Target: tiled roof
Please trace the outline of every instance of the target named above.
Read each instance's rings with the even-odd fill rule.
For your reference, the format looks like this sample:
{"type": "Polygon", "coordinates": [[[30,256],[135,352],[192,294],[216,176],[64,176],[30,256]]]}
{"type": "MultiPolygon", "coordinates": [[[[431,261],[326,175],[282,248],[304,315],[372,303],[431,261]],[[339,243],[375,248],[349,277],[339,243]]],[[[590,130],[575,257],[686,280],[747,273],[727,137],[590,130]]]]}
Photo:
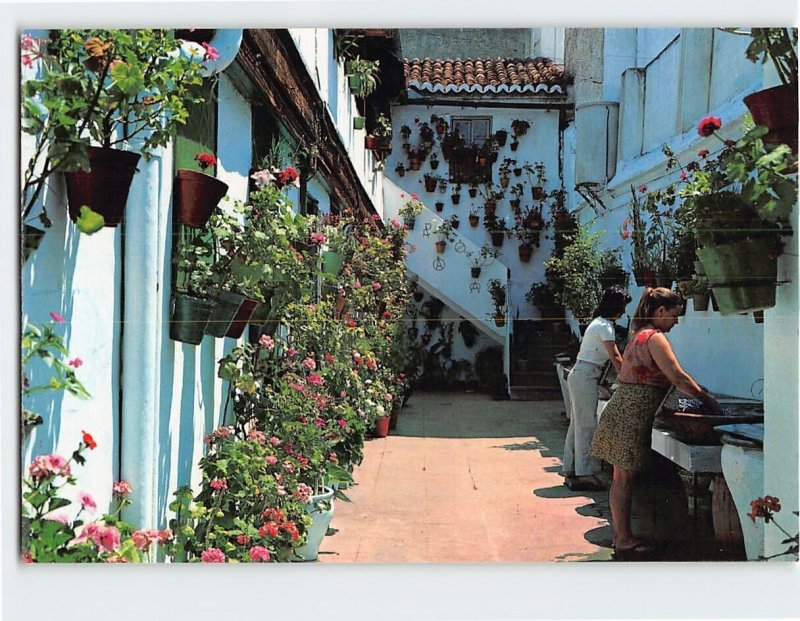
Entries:
{"type": "Polygon", "coordinates": [[[475,59],[469,58],[465,60],[404,59],[403,64],[407,88],[423,91],[451,93],[471,92],[484,93],[563,93],[564,76],[562,68],[548,58],[538,57],[523,59],[475,59]]]}

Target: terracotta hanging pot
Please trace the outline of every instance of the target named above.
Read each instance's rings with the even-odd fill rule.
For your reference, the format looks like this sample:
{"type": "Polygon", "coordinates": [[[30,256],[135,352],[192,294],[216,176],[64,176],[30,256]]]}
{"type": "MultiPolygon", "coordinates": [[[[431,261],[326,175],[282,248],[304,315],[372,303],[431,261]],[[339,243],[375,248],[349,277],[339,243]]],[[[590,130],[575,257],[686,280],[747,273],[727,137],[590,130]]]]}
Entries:
{"type": "Polygon", "coordinates": [[[470,269],[472,278],[479,278],[481,273],[481,267],[471,267],[470,269]]]}
{"type": "Polygon", "coordinates": [[[436,190],[438,181],[434,178],[425,178],[424,183],[426,192],[433,192],[436,190]]]}
{"type": "Polygon", "coordinates": [[[469,215],[468,218],[470,226],[474,228],[478,226],[479,222],[479,216],[477,215],[469,215]]]}
{"type": "Polygon", "coordinates": [[[437,212],[441,212],[443,210],[444,204],[443,202],[436,202],[435,204],[435,208],[437,212]]]}
{"type": "Polygon", "coordinates": [[[475,198],[477,195],[477,188],[469,188],[468,191],[468,193],[471,198],[475,198]]]}
{"type": "Polygon", "coordinates": [[[259,303],[258,301],[249,298],[245,298],[240,307],[236,315],[232,321],[229,329],[226,333],[225,336],[232,338],[239,338],[242,334],[246,325],[249,321],[259,303]]]}
{"type": "Polygon", "coordinates": [[[451,198],[452,204],[457,205],[460,203],[460,194],[451,194],[451,198]]]}
{"type": "Polygon", "coordinates": [[[74,223],[80,215],[80,207],[85,205],[103,216],[107,227],[115,227],[122,221],[131,184],[140,155],[136,153],[107,148],[89,147],[88,151],[90,171],[79,170],[65,175],[70,217],[74,223]]]}
{"type": "Polygon", "coordinates": [[[505,130],[498,130],[495,134],[495,139],[499,147],[504,147],[506,143],[507,139],[508,132],[505,130]]]}
{"type": "Polygon", "coordinates": [[[761,139],[768,144],[787,143],[797,154],[798,140],[798,94],[796,88],[789,85],[781,85],[752,93],[742,100],[750,111],[756,124],[768,127],[771,131],[761,139]]]}
{"type": "Polygon", "coordinates": [[[438,169],[439,163],[440,163],[439,160],[430,160],[430,166],[432,170],[434,170],[438,169]]]}
{"type": "Polygon", "coordinates": [[[503,188],[507,188],[510,182],[510,178],[508,177],[501,177],[500,182],[501,187],[503,188]]]}
{"type": "Polygon", "coordinates": [[[506,317],[503,315],[497,315],[495,316],[494,317],[494,321],[496,326],[501,327],[505,326],[506,322],[506,317]]]}
{"type": "Polygon", "coordinates": [[[531,186],[531,193],[533,200],[542,200],[544,197],[544,189],[540,186],[531,186]]]}
{"type": "Polygon", "coordinates": [[[421,159],[414,158],[410,158],[409,161],[409,169],[412,171],[416,171],[420,170],[422,161],[421,159]]]}
{"type": "Polygon", "coordinates": [[[528,244],[521,244],[518,248],[518,252],[520,261],[524,263],[529,263],[531,259],[533,250],[532,246],[528,244]]]}
{"type": "Polygon", "coordinates": [[[505,236],[505,233],[501,232],[492,232],[490,234],[493,246],[497,247],[501,247],[503,244],[505,236]]]}
{"type": "Polygon", "coordinates": [[[484,213],[486,217],[493,217],[496,212],[496,202],[492,201],[487,201],[484,205],[484,213]]]}
{"type": "Polygon", "coordinates": [[[196,228],[201,228],[205,226],[218,203],[226,194],[228,190],[228,185],[212,176],[199,172],[186,169],[178,169],[176,176],[174,190],[174,213],[179,222],[189,227],[196,228]]]}
{"type": "Polygon", "coordinates": [[[437,241],[435,242],[436,252],[439,253],[444,253],[446,248],[446,242],[444,241],[437,241]]]}

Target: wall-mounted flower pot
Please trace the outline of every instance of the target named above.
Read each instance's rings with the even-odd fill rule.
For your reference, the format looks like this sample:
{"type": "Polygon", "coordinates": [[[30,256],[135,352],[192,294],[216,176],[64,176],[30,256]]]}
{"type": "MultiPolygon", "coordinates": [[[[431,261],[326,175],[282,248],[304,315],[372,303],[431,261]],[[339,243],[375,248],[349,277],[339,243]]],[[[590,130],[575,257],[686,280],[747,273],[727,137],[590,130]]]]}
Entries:
{"type": "Polygon", "coordinates": [[[411,215],[413,216],[403,216],[404,224],[408,230],[413,230],[415,226],[415,224],[416,216],[411,215]]]}
{"type": "Polygon", "coordinates": [[[544,191],[543,187],[539,186],[531,186],[531,195],[534,200],[542,200],[544,197],[544,191]]]}
{"type": "Polygon", "coordinates": [[[421,291],[416,291],[413,293],[413,297],[416,302],[421,302],[424,297],[424,293],[421,291]]]}
{"type": "Polygon", "coordinates": [[[521,203],[521,199],[510,199],[509,203],[513,210],[514,209],[519,209],[521,203]]]}
{"type": "Polygon", "coordinates": [[[175,293],[172,300],[173,308],[170,324],[170,339],[198,346],[202,341],[208,321],[214,305],[212,301],[194,297],[181,293],[175,293]]]}
{"type": "Polygon", "coordinates": [[[355,95],[361,92],[362,76],[360,75],[348,75],[348,83],[350,92],[355,95]]]}
{"type": "Polygon", "coordinates": [[[481,273],[481,267],[471,267],[470,269],[472,279],[473,278],[479,278],[481,273]]]}
{"type": "Polygon", "coordinates": [[[484,205],[484,213],[486,217],[494,217],[497,207],[496,202],[492,201],[487,201],[484,205]]]}
{"type": "Polygon", "coordinates": [[[517,151],[519,144],[518,142],[512,142],[510,145],[511,150],[513,151],[517,151]]]}
{"type": "Polygon", "coordinates": [[[246,325],[250,320],[259,303],[258,301],[249,298],[245,298],[240,307],[236,315],[232,321],[229,329],[226,333],[225,336],[232,338],[239,338],[242,334],[246,325]]]}
{"type": "Polygon", "coordinates": [[[65,174],[66,185],[70,217],[74,223],[80,215],[80,209],[84,204],[104,217],[106,227],[115,227],[122,221],[130,188],[140,155],[136,153],[107,148],[89,147],[88,152],[90,167],[89,171],[80,170],[65,174]]]}
{"type": "Polygon", "coordinates": [[[451,198],[452,204],[457,205],[460,203],[460,199],[461,195],[459,194],[451,194],[451,198]]]}
{"type": "Polygon", "coordinates": [[[365,137],[365,147],[367,150],[385,152],[391,152],[391,145],[383,139],[369,135],[365,137]]]}
{"type": "Polygon", "coordinates": [[[768,127],[771,131],[761,139],[768,144],[787,143],[797,154],[798,140],[798,96],[796,88],[790,85],[781,85],[752,93],[745,97],[743,101],[750,111],[756,124],[768,127]]]}
{"type": "Polygon", "coordinates": [[[421,159],[414,158],[410,158],[409,161],[409,169],[412,171],[419,171],[421,167],[422,161],[421,159]]]}
{"type": "Polygon", "coordinates": [[[249,322],[251,326],[263,326],[270,320],[272,307],[272,298],[275,291],[271,291],[266,294],[265,302],[259,304],[251,316],[249,322]]]}
{"type": "Polygon", "coordinates": [[[495,315],[494,318],[494,322],[497,327],[501,327],[505,326],[506,322],[506,317],[503,315],[495,315]]]}
{"type": "Polygon", "coordinates": [[[501,247],[503,244],[505,236],[505,232],[491,232],[490,235],[493,246],[497,247],[501,247]]]}
{"type": "Polygon", "coordinates": [[[389,432],[390,416],[385,416],[377,419],[375,422],[374,436],[378,438],[383,438],[387,436],[389,432]]]}
{"type": "Polygon", "coordinates": [[[772,240],[766,238],[698,248],[697,255],[704,268],[715,299],[722,314],[732,314],[774,307],[775,303],[775,292],[777,280],[777,258],[773,257],[774,245],[772,240]]]}
{"type": "Polygon", "coordinates": [[[228,185],[212,176],[199,172],[186,169],[178,169],[176,176],[174,190],[174,214],[178,221],[186,226],[194,228],[201,228],[205,226],[218,202],[227,194],[228,185]]]}
{"type": "Polygon", "coordinates": [[[475,198],[477,195],[477,188],[469,188],[468,191],[470,198],[475,198]]]}
{"type": "Polygon", "coordinates": [[[340,274],[342,270],[344,261],[344,256],[343,254],[331,251],[324,251],[322,254],[322,262],[323,272],[336,275],[340,274]]]}
{"type": "Polygon", "coordinates": [[[23,262],[27,261],[30,256],[38,249],[45,234],[45,231],[33,226],[25,224],[23,232],[23,262]]]}
{"type": "Polygon", "coordinates": [[[500,180],[500,186],[503,188],[507,188],[510,182],[510,177],[501,177],[500,180]]]}
{"type": "Polygon", "coordinates": [[[517,177],[521,176],[522,172],[522,168],[514,168],[513,171],[514,175],[517,177]]]}
{"type": "Polygon", "coordinates": [[[435,208],[437,212],[441,212],[443,210],[444,204],[443,202],[436,202],[435,204],[435,208]]]}
{"type": "Polygon", "coordinates": [[[451,225],[453,229],[458,229],[460,225],[460,221],[457,216],[452,216],[450,220],[451,225]]]}
{"type": "Polygon", "coordinates": [[[478,215],[474,215],[470,214],[468,218],[469,223],[472,228],[476,228],[478,226],[479,222],[479,217],[478,215]]]}
{"type": "Polygon", "coordinates": [[[435,242],[436,252],[439,253],[444,253],[446,248],[446,242],[444,241],[437,241],[435,242]]]}
{"type": "Polygon", "coordinates": [[[695,293],[691,296],[693,303],[693,309],[696,311],[707,311],[710,300],[710,291],[706,290],[705,292],[701,293],[695,293]]]}
{"type": "Polygon", "coordinates": [[[214,307],[209,317],[208,322],[205,328],[205,333],[220,338],[224,337],[230,328],[231,323],[236,316],[241,306],[245,299],[245,295],[229,291],[219,291],[217,294],[214,307]]]}
{"type": "Polygon", "coordinates": [[[405,173],[406,172],[404,167],[399,167],[395,169],[395,171],[400,178],[404,177],[405,173]]]}
{"type": "Polygon", "coordinates": [[[529,263],[531,259],[533,250],[532,246],[528,244],[521,244],[518,248],[519,260],[524,263],[529,263]]]}
{"type": "Polygon", "coordinates": [[[489,162],[489,158],[484,156],[479,156],[478,159],[478,165],[483,168],[487,166],[489,162]]]}
{"type": "Polygon", "coordinates": [[[506,143],[508,134],[507,130],[498,130],[494,136],[498,146],[500,147],[504,147],[506,143]]]}
{"type": "Polygon", "coordinates": [[[353,128],[356,130],[361,130],[364,128],[365,122],[365,118],[361,116],[356,116],[354,117],[353,118],[353,128]]]}
{"type": "Polygon", "coordinates": [[[435,178],[425,178],[424,183],[426,192],[433,192],[436,190],[438,182],[435,178]]]}
{"type": "Polygon", "coordinates": [[[438,169],[439,163],[440,163],[439,160],[432,160],[429,162],[432,170],[434,170],[438,169]]]}

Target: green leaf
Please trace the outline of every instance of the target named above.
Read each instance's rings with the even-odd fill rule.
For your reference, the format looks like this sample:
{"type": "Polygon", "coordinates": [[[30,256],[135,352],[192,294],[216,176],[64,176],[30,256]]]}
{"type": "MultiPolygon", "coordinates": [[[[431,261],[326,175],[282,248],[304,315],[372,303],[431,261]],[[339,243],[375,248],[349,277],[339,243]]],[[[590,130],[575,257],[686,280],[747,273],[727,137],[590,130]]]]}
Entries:
{"type": "Polygon", "coordinates": [[[87,206],[85,205],[80,207],[80,215],[76,222],[77,228],[84,234],[90,235],[100,230],[105,224],[104,217],[87,206]]]}
{"type": "Polygon", "coordinates": [[[70,505],[72,503],[68,500],[63,498],[56,497],[51,500],[49,507],[50,511],[53,511],[59,508],[70,505]]]}

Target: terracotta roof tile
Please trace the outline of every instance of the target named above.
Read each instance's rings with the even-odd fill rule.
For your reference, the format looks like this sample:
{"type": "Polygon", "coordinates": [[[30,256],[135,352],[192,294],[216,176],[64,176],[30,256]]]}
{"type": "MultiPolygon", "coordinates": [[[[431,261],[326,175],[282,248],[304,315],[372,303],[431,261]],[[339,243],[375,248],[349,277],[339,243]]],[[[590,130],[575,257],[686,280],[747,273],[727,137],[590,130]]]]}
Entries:
{"type": "Polygon", "coordinates": [[[446,59],[448,60],[425,58],[404,59],[403,64],[407,88],[440,92],[478,92],[519,93],[541,92],[550,93],[564,93],[564,79],[563,70],[550,59],[541,57],[521,59],[446,59]]]}

